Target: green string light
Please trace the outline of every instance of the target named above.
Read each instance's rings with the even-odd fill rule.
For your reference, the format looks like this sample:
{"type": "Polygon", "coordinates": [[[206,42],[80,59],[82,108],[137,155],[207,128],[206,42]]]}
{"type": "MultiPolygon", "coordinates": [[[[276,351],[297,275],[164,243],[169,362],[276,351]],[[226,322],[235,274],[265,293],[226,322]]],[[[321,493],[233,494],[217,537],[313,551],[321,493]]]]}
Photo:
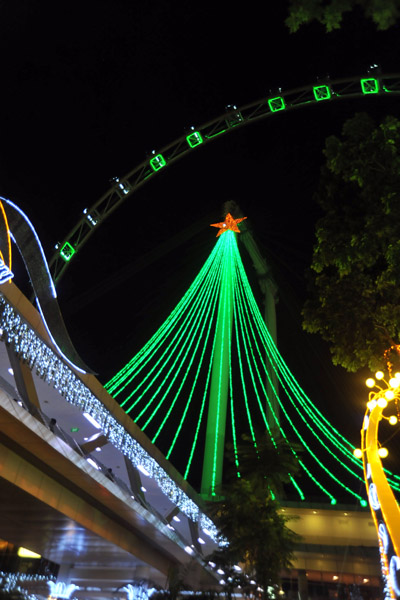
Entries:
{"type": "MultiPolygon", "coordinates": [[[[337,483],[347,491],[358,498],[361,498],[351,490],[332,473],[319,459],[301,434],[294,422],[289,416],[284,405],[276,393],[276,397],[280,405],[281,409],[285,415],[291,427],[295,432],[301,442],[320,467],[337,483]]],[[[321,440],[315,432],[311,424],[306,422],[302,413],[298,413],[304,422],[305,421],[309,429],[315,437],[316,443],[322,443],[323,447],[330,453],[333,458],[339,460],[336,456],[326,445],[321,442],[321,440]]],[[[281,372],[274,368],[281,386],[286,392],[288,388],[288,382],[290,387],[290,382],[281,376],[281,372]]],[[[256,338],[253,339],[252,347],[256,348],[260,356],[261,355],[256,338]]],[[[269,340],[271,342],[264,348],[268,354],[271,347],[274,347],[273,342],[269,340]]],[[[293,402],[291,395],[287,392],[287,397],[293,402]]],[[[268,372],[265,368],[265,375],[269,378],[268,372]]],[[[270,357],[271,363],[273,359],[270,357]]],[[[272,386],[272,382],[270,379],[270,383],[272,386]]],[[[347,465],[343,465],[347,469],[347,465]]],[[[256,313],[259,312],[257,308],[256,313]]],[[[315,478],[313,479],[317,482],[315,478]]]]}
{"type": "MultiPolygon", "coordinates": [[[[271,359],[278,363],[280,371],[285,374],[286,381],[288,381],[295,396],[301,406],[310,417],[309,429],[313,430],[313,425],[316,421],[319,428],[329,439],[337,449],[345,455],[346,459],[359,468],[359,462],[353,455],[353,447],[330,423],[305,394],[283,360],[273,342],[262,318],[259,313],[258,321],[267,339],[267,345],[273,355],[271,359]]],[[[329,450],[328,446],[325,445],[325,449],[347,470],[361,482],[363,478],[352,470],[337,456],[329,450]]],[[[394,489],[398,489],[398,482],[389,478],[391,484],[394,489]]],[[[304,418],[303,414],[299,412],[299,407],[293,403],[303,420],[304,418]]],[[[259,312],[253,296],[253,302],[257,313],[259,312]]],[[[314,433],[314,434],[319,441],[319,433],[314,433]]],[[[289,399],[293,402],[293,397],[289,395],[289,399]]],[[[248,287],[248,293],[251,294],[251,289],[248,287]]]]}
{"type": "MultiPolygon", "coordinates": [[[[213,271],[209,273],[205,279],[205,284],[197,296],[194,296],[194,302],[190,309],[186,311],[182,309],[178,316],[183,319],[179,325],[179,320],[174,320],[175,327],[178,327],[175,334],[158,359],[154,362],[157,350],[162,348],[162,344],[152,346],[152,354],[147,357],[145,361],[137,372],[132,373],[131,377],[126,383],[124,387],[133,380],[133,377],[138,375],[147,364],[153,359],[153,365],[148,374],[141,379],[136,387],[121,404],[122,407],[136,394],[136,399],[127,411],[128,412],[134,408],[142,399],[144,395],[153,384],[157,378],[161,377],[164,367],[165,369],[172,358],[175,350],[180,348],[180,344],[182,340],[187,334],[187,327],[190,322],[194,322],[193,318],[196,314],[197,308],[201,303],[210,282],[210,278],[218,272],[218,264],[216,264],[213,271]],[[139,390],[143,385],[154,373],[154,376],[142,393],[137,395],[139,390]]],[[[164,333],[168,334],[170,329],[164,333]]],[[[168,336],[164,334],[166,340],[168,336]]]]}
{"type": "MultiPolygon", "coordinates": [[[[182,416],[181,420],[177,429],[171,445],[166,456],[169,459],[184,422],[195,391],[201,368],[203,364],[204,357],[207,347],[208,341],[210,334],[213,317],[216,307],[217,295],[214,291],[212,302],[208,307],[206,314],[202,313],[199,323],[203,323],[200,335],[197,336],[197,342],[195,350],[192,355],[186,374],[188,374],[193,364],[198,347],[203,339],[203,335],[206,324],[208,323],[207,333],[204,340],[203,347],[199,361],[189,397],[182,416]]],[[[153,437],[152,442],[155,443],[169,416],[173,408],[186,379],[186,376],[183,380],[178,392],[175,397],[165,418],[162,422],[155,436],[153,437]]]]}
{"type": "MultiPolygon", "coordinates": [[[[302,435],[292,419],[290,418],[285,406],[280,399],[274,387],[267,369],[265,369],[265,374],[268,379],[272,389],[283,413],[288,421],[292,430],[294,430],[299,440],[322,469],[340,485],[346,489],[350,493],[354,493],[350,489],[343,485],[327,467],[319,460],[302,435]]],[[[312,477],[315,483],[326,492],[328,496],[332,499],[332,495],[328,492],[325,489],[319,481],[313,476],[311,474],[310,470],[308,470],[308,475],[312,477]]],[[[251,347],[255,347],[257,349],[261,360],[261,353],[255,336],[252,341],[251,347]]],[[[279,372],[275,370],[280,383],[286,390],[285,381],[280,376],[279,372]]],[[[260,378],[265,396],[267,397],[266,390],[260,378]]],[[[248,321],[251,322],[251,318],[248,314],[248,321]]],[[[268,352],[268,348],[264,349],[268,352]]]]}
{"type": "MultiPolygon", "coordinates": [[[[183,478],[188,479],[195,458],[202,449],[201,437],[206,425],[205,418],[211,401],[210,394],[215,396],[215,416],[212,449],[209,457],[212,473],[209,484],[211,493],[216,495],[221,448],[218,439],[228,413],[233,443],[234,462],[240,478],[237,440],[242,433],[249,433],[257,451],[255,428],[263,426],[276,446],[276,435],[283,438],[297,458],[292,442],[300,443],[305,449],[304,455],[298,457],[301,470],[334,505],[340,492],[362,500],[357,491],[363,478],[359,462],[353,456],[353,446],[329,421],[304,392],[280,354],[265,324],[253,294],[240,256],[235,233],[227,229],[219,238],[203,267],[182,299],[149,341],[105,386],[114,395],[143,429],[153,429],[152,441],[160,444],[168,459],[174,460],[177,447],[181,459],[182,445],[176,446],[179,440],[189,437],[183,478]],[[345,473],[354,485],[343,481],[339,473],[345,473]],[[271,414],[272,431],[267,414],[271,414]],[[332,468],[327,463],[341,466],[332,468]]],[[[290,475],[290,480],[300,499],[306,498],[297,479],[290,475]]],[[[398,481],[390,473],[392,487],[400,489],[398,481]]]]}

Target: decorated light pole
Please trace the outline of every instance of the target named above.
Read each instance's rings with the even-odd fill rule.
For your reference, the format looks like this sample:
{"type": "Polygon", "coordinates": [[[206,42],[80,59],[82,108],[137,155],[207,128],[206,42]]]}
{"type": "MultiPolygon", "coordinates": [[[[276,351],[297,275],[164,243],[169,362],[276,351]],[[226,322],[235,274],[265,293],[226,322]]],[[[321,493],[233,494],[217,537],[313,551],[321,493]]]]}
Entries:
{"type": "Polygon", "coordinates": [[[371,389],[361,432],[361,448],[354,451],[355,457],[363,459],[365,480],[371,513],[377,530],[381,561],[381,568],[385,587],[384,591],[386,599],[400,598],[400,509],[393,492],[388,482],[381,460],[388,455],[388,450],[380,445],[378,438],[379,425],[384,419],[394,426],[398,421],[397,416],[389,409],[400,400],[400,373],[396,373],[394,377],[389,376],[389,380],[385,381],[383,372],[377,372],[374,379],[368,378],[366,384],[371,389]]]}

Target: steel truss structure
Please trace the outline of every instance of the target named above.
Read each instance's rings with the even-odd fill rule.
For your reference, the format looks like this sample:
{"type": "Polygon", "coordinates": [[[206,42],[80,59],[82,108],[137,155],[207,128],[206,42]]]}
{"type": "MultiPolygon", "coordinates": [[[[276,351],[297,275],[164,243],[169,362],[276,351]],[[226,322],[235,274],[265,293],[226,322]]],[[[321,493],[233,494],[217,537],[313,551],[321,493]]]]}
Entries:
{"type": "Polygon", "coordinates": [[[205,144],[209,143],[215,139],[254,122],[291,110],[323,103],[360,97],[400,95],[400,74],[345,78],[331,81],[328,79],[319,81],[315,84],[286,91],[279,90],[274,94],[252,103],[239,107],[232,105],[227,106],[225,112],[213,120],[189,131],[147,158],[123,177],[114,179],[112,185],[103,196],[88,209],[84,210],[78,222],[61,243],[56,245],[56,250],[49,263],[54,281],[58,282],[65,272],[76,253],[80,251],[100,225],[125,201],[129,198],[147,182],[157,176],[159,172],[205,144]]]}

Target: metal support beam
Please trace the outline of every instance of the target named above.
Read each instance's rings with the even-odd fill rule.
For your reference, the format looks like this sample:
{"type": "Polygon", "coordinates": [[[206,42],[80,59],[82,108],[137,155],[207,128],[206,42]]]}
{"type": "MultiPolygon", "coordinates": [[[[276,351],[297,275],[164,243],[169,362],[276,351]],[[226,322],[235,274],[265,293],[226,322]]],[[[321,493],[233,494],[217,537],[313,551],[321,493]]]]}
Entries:
{"type": "Polygon", "coordinates": [[[139,500],[144,507],[150,510],[146,501],[144,493],[142,490],[142,484],[140,475],[138,471],[133,466],[131,461],[124,457],[124,461],[127,469],[127,472],[131,489],[135,498],[139,500]]]}
{"type": "MultiPolygon", "coordinates": [[[[258,246],[248,225],[248,221],[244,221],[241,225],[241,232],[239,239],[243,244],[247,251],[251,259],[256,272],[260,288],[263,295],[264,309],[264,321],[274,343],[277,347],[277,334],[276,305],[278,301],[278,287],[274,279],[269,266],[258,246]]],[[[266,410],[268,423],[271,433],[275,438],[279,436],[279,405],[276,394],[279,394],[279,383],[275,372],[271,365],[268,359],[266,361],[266,367],[268,375],[266,382],[266,389],[272,412],[267,405],[266,410]]],[[[224,204],[224,211],[230,212],[239,218],[244,216],[239,206],[233,201],[229,201],[224,204]]]]}
{"type": "Polygon", "coordinates": [[[204,498],[215,499],[221,491],[225,436],[227,405],[229,386],[230,362],[230,349],[232,332],[234,293],[232,279],[233,273],[232,260],[224,262],[222,273],[214,348],[209,402],[201,488],[201,493],[204,498]]]}
{"type": "Polygon", "coordinates": [[[96,434],[85,443],[80,445],[80,447],[84,454],[89,454],[94,451],[99,447],[102,447],[109,443],[109,441],[101,432],[98,434],[96,434]]]}
{"type": "Polygon", "coordinates": [[[23,401],[33,405],[40,410],[41,408],[30,368],[18,358],[12,345],[7,344],[6,347],[17,389],[18,392],[23,401]]]}

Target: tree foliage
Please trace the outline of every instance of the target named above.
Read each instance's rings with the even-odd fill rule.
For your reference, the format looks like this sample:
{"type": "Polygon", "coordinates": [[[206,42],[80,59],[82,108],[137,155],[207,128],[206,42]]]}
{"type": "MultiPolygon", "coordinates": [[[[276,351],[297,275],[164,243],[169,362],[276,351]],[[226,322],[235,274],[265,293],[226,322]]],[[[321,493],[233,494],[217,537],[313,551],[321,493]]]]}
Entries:
{"type": "Polygon", "coordinates": [[[329,343],[334,363],[352,372],[368,365],[373,370],[384,365],[383,355],[386,349],[400,341],[400,121],[393,117],[386,117],[378,127],[368,115],[361,113],[344,123],[341,139],[333,135],[326,140],[325,151],[326,163],[322,169],[317,199],[324,213],[316,226],[317,243],[314,248],[310,273],[310,297],[303,310],[303,325],[306,331],[319,334],[329,343]]]}
{"type": "MultiPolygon", "coordinates": [[[[243,443],[238,445],[238,456],[241,467],[241,478],[234,475],[223,491],[223,500],[210,504],[210,511],[221,532],[229,541],[229,546],[213,555],[213,559],[226,570],[239,562],[245,565],[245,572],[256,580],[258,585],[263,589],[264,597],[268,597],[270,589],[279,583],[279,576],[282,569],[289,567],[298,536],[287,527],[288,518],[283,514],[273,492],[281,489],[281,484],[288,479],[288,469],[293,473],[297,470],[297,462],[288,448],[287,443],[281,442],[274,446],[267,435],[262,435],[256,448],[252,439],[246,436],[242,436],[243,443]]],[[[234,575],[229,578],[234,582],[234,575]]]]}
{"type": "Polygon", "coordinates": [[[317,21],[324,25],[327,31],[330,32],[341,27],[341,25],[344,13],[351,11],[356,7],[361,7],[366,17],[372,19],[378,30],[385,30],[394,25],[400,15],[400,0],[294,0],[290,0],[289,7],[289,15],[286,20],[286,24],[292,33],[298,31],[302,24],[307,24],[313,21],[317,21]]]}
{"type": "MultiPolygon", "coordinates": [[[[237,446],[237,460],[241,477],[249,481],[254,491],[262,496],[267,495],[282,498],[284,494],[284,484],[290,483],[290,476],[298,472],[299,468],[298,460],[293,451],[300,452],[301,448],[296,444],[291,444],[292,451],[286,440],[281,437],[272,442],[269,432],[265,432],[256,434],[256,443],[250,435],[242,434],[241,441],[237,446]]],[[[230,480],[234,480],[237,470],[237,466],[234,458],[235,454],[233,445],[227,444],[227,455],[234,466],[230,480]]]]}
{"type": "Polygon", "coordinates": [[[229,546],[213,557],[219,564],[232,565],[240,562],[245,565],[245,571],[256,579],[258,585],[264,590],[266,598],[268,588],[279,583],[279,576],[282,569],[289,567],[297,537],[286,525],[287,519],[279,509],[279,504],[270,496],[262,495],[253,489],[251,484],[248,480],[240,478],[233,482],[225,491],[225,499],[213,507],[215,512],[213,516],[222,534],[226,536],[229,541],[229,546]]]}

